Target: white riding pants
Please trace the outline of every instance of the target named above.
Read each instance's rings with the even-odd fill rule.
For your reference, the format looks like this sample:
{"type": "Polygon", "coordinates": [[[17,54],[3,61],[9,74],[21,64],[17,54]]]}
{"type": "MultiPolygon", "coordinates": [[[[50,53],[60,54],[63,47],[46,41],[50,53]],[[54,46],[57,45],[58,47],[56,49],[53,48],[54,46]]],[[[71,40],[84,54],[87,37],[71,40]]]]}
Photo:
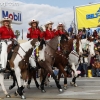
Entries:
{"type": "Polygon", "coordinates": [[[2,46],[0,57],[1,61],[0,62],[2,68],[6,68],[7,60],[8,53],[7,52],[8,45],[12,43],[11,41],[8,41],[6,45],[6,42],[0,42],[0,43],[2,46]]]}

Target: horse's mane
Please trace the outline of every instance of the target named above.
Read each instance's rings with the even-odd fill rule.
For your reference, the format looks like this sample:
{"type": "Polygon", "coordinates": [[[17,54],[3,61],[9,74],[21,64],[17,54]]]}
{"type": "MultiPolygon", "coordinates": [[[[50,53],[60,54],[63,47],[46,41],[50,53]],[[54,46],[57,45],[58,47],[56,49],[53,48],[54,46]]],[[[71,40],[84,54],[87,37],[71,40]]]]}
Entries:
{"type": "Polygon", "coordinates": [[[50,40],[47,44],[50,46],[53,46],[51,47],[55,49],[57,47],[58,43],[58,36],[56,36],[56,37],[50,40]]]}
{"type": "Polygon", "coordinates": [[[68,48],[70,52],[73,48],[73,39],[69,39],[71,40],[68,40],[68,47],[70,48],[68,48]]]}
{"type": "Polygon", "coordinates": [[[45,51],[52,55],[54,55],[55,50],[56,51],[58,43],[58,36],[54,38],[47,42],[46,43],[46,50],[45,51]]]}
{"type": "Polygon", "coordinates": [[[78,54],[79,50],[79,46],[80,38],[78,37],[76,37],[77,41],[76,42],[76,51],[78,54]]]}

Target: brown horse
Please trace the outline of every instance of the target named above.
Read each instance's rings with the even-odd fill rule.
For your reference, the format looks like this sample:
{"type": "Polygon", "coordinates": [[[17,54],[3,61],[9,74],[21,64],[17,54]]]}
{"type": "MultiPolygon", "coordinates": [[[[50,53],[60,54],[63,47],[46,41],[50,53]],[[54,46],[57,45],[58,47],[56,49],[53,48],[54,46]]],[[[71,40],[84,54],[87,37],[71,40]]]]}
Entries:
{"type": "MultiPolygon", "coordinates": [[[[72,50],[73,48],[73,40],[75,39],[71,39],[69,40],[64,37],[67,37],[63,35],[63,38],[61,38],[60,48],[61,50],[60,51],[56,50],[55,57],[54,65],[53,66],[58,68],[59,70],[58,80],[60,80],[61,75],[63,72],[64,76],[64,87],[66,90],[67,82],[67,74],[65,70],[64,69],[66,66],[67,64],[70,68],[70,65],[68,63],[68,56],[72,50]]],[[[78,49],[79,45],[79,40],[77,37],[76,41],[77,40],[76,44],[78,49]]]]}
{"type": "MultiPolygon", "coordinates": [[[[73,49],[73,43],[74,39],[71,39],[67,41],[61,41],[61,51],[58,52],[58,50],[56,54],[54,66],[58,68],[59,70],[58,79],[59,81],[62,73],[64,74],[64,89],[66,89],[67,85],[67,74],[65,70],[64,70],[67,65],[67,69],[69,67],[71,70],[71,66],[69,64],[68,59],[69,55],[73,49]]],[[[76,49],[78,53],[79,50],[79,39],[80,38],[76,37],[76,42],[77,40],[76,45],[76,49]]]]}
{"type": "MultiPolygon", "coordinates": [[[[59,69],[58,80],[60,81],[61,74],[63,73],[64,75],[64,89],[66,89],[67,85],[67,74],[65,70],[64,70],[66,66],[66,65],[70,67],[71,70],[71,66],[70,66],[68,61],[68,57],[71,52],[73,48],[73,43],[74,39],[71,39],[69,40],[65,38],[64,37],[67,37],[63,35],[63,39],[62,37],[61,39],[60,48],[61,50],[60,51],[56,50],[54,64],[53,66],[58,68],[59,69]]],[[[78,53],[79,48],[78,50],[79,46],[79,39],[80,38],[76,37],[77,42],[76,43],[77,48],[76,49],[78,53]]],[[[41,77],[45,74],[43,72],[41,77]]]]}

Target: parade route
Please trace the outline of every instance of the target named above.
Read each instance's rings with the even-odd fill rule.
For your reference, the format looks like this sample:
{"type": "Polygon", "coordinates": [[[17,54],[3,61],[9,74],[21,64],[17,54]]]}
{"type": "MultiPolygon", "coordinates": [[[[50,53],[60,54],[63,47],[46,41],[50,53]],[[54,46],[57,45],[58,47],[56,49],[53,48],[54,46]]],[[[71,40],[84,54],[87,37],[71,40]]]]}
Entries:
{"type": "MultiPolygon", "coordinates": [[[[25,94],[27,98],[27,100],[79,100],[77,99],[82,100],[87,99],[87,100],[91,99],[89,100],[100,100],[100,79],[99,77],[97,78],[78,78],[77,81],[78,87],[76,87],[70,86],[70,82],[71,80],[72,79],[68,78],[68,85],[67,90],[65,90],[61,93],[59,93],[58,89],[57,89],[53,79],[51,77],[50,82],[50,86],[52,87],[47,87],[47,86],[45,87],[46,93],[41,93],[41,91],[35,87],[34,82],[33,80],[31,84],[31,89],[27,89],[26,87],[25,92],[25,94]]],[[[18,99],[20,100],[20,97],[19,96],[15,96],[14,93],[16,89],[16,86],[14,89],[10,90],[8,90],[8,88],[11,84],[12,82],[11,78],[10,80],[5,80],[5,85],[8,91],[11,95],[12,98],[8,99],[10,98],[5,98],[5,96],[1,90],[1,86],[0,89],[0,98],[6,100],[18,100],[18,99]]],[[[61,84],[63,88],[63,79],[61,79],[61,84]]]]}

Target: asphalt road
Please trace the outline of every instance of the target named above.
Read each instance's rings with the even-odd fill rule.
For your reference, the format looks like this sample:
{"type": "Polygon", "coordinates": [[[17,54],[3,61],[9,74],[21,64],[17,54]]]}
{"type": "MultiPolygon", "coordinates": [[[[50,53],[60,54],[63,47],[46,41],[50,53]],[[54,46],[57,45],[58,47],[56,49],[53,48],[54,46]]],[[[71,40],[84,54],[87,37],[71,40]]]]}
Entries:
{"type": "MultiPolygon", "coordinates": [[[[57,89],[53,79],[51,77],[50,80],[50,85],[51,87],[46,86],[45,88],[46,92],[47,93],[41,93],[41,91],[35,87],[34,81],[32,81],[31,85],[31,89],[27,89],[26,87],[25,91],[25,95],[27,98],[27,100],[83,100],[85,99],[90,100],[88,99],[92,100],[92,99],[96,100],[100,100],[100,79],[99,77],[97,78],[77,78],[77,82],[78,86],[77,87],[71,86],[70,85],[71,78],[68,78],[68,85],[67,90],[65,90],[61,93],[59,93],[58,89],[57,89]]],[[[5,80],[5,85],[8,91],[11,96],[11,98],[5,98],[5,96],[2,91],[0,86],[0,99],[7,100],[20,100],[20,97],[19,96],[15,96],[14,93],[16,90],[16,86],[14,89],[10,90],[8,89],[11,84],[12,84],[12,80],[10,78],[9,80],[5,80]]],[[[61,84],[63,88],[63,79],[61,79],[61,84]]]]}

